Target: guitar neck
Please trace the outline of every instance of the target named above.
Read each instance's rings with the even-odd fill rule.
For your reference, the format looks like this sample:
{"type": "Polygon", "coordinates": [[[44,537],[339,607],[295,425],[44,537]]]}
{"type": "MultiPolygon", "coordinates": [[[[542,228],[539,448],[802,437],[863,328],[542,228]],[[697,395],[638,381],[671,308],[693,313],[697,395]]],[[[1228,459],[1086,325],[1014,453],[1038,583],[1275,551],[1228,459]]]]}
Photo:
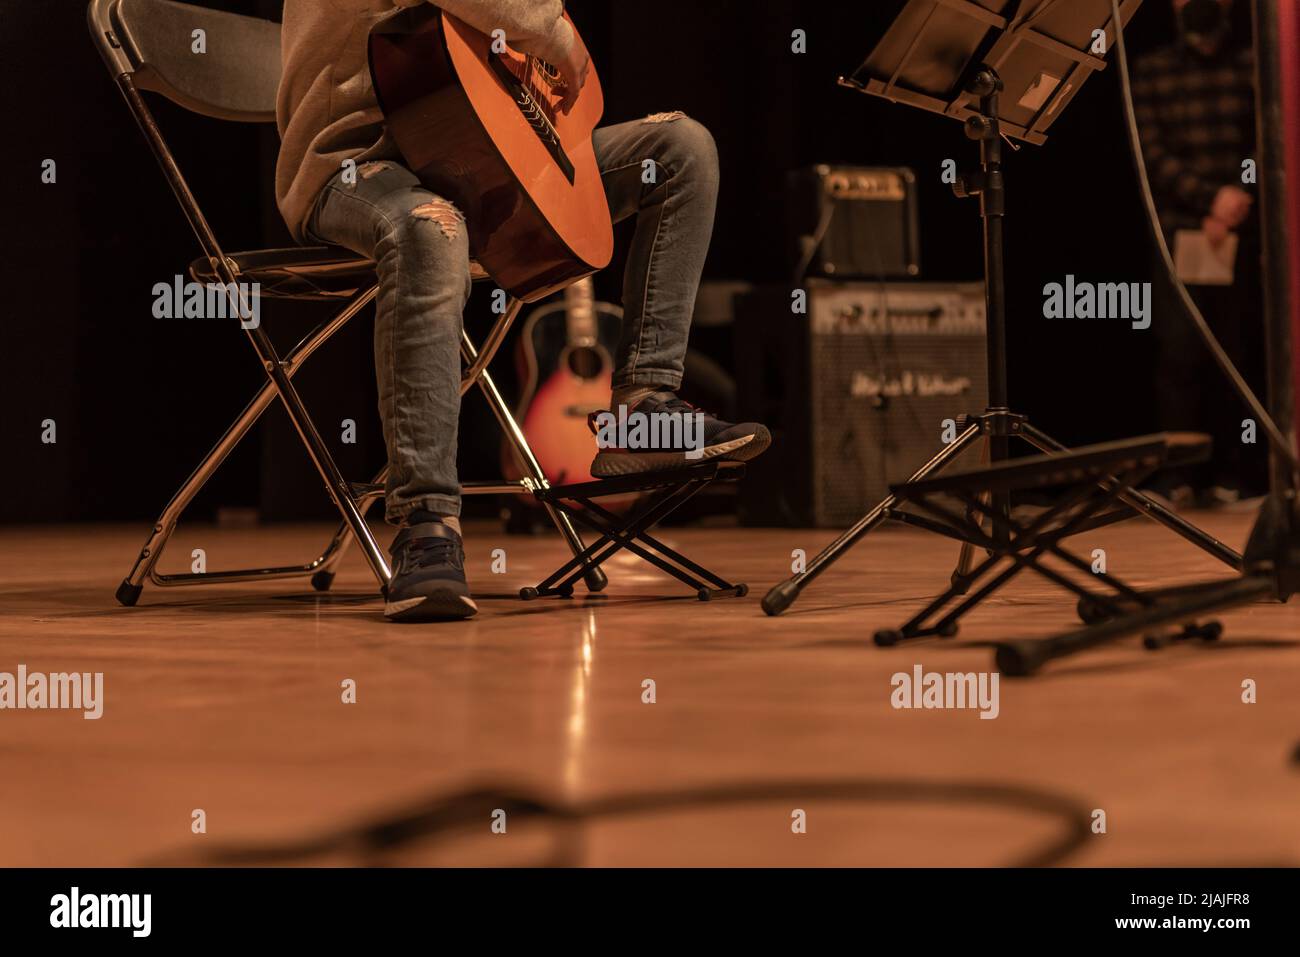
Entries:
{"type": "Polygon", "coordinates": [[[589,275],[567,286],[564,292],[566,315],[566,332],[568,341],[572,346],[589,347],[596,344],[598,335],[594,305],[594,283],[589,275]]]}

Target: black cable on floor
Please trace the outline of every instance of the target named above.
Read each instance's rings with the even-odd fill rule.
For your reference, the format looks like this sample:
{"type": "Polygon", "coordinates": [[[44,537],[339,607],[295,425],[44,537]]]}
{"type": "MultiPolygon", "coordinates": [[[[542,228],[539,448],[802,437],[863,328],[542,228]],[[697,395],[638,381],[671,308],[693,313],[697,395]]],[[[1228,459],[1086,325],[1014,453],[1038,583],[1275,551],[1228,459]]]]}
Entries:
{"type": "Polygon", "coordinates": [[[147,866],[310,866],[315,859],[345,854],[363,865],[416,842],[428,846],[473,831],[486,834],[494,811],[503,810],[511,827],[523,822],[548,823],[556,827],[552,850],[544,860],[529,862],[528,866],[577,866],[581,864],[581,825],[607,820],[675,811],[788,801],[804,804],[815,802],[920,804],[1011,809],[1054,817],[1060,824],[1059,834],[1005,863],[1013,867],[1042,867],[1060,865],[1091,836],[1091,811],[1072,799],[1032,788],[976,782],[951,782],[898,779],[848,778],[742,782],[668,791],[629,792],[575,804],[549,801],[527,791],[504,787],[484,787],[435,796],[400,812],[296,841],[220,846],[198,854],[169,855],[143,863],[147,866]]]}

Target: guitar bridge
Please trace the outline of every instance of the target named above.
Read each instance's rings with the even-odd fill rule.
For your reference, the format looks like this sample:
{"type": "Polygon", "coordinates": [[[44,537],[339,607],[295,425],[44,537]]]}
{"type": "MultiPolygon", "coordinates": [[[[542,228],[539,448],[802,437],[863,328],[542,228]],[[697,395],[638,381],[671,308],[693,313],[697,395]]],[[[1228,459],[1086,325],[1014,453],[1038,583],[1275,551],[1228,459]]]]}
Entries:
{"type": "Polygon", "coordinates": [[[519,110],[572,186],[575,182],[576,171],[564,148],[554,127],[540,103],[500,56],[490,58],[492,69],[509,89],[519,110]]]}

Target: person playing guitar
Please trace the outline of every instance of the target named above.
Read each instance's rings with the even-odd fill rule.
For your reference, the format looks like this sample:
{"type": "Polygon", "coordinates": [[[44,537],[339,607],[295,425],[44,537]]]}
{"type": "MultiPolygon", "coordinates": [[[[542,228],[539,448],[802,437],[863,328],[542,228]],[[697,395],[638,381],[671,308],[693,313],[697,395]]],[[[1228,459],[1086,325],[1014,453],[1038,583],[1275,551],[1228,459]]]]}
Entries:
{"type": "MultiPolygon", "coordinates": [[[[285,0],[283,19],[283,71],[277,109],[281,144],[276,173],[276,202],[295,240],[342,246],[377,262],[378,283],[374,345],[380,411],[389,461],[385,519],[401,528],[392,545],[393,573],[384,614],[392,621],[468,618],[477,612],[466,581],[459,517],[461,505],[456,467],[462,313],[470,293],[470,245],[465,217],[457,206],[426,188],[404,162],[385,124],[368,67],[369,28],[399,8],[420,6],[426,0],[285,0]]],[[[664,415],[700,414],[677,397],[695,298],[712,230],[719,174],[716,148],[707,128],[679,112],[595,129],[592,142],[612,221],[637,218],[624,281],[624,320],[612,381],[611,410],[664,415]],[[645,177],[648,160],[656,175],[645,177]]],[[[503,36],[509,47],[549,64],[557,74],[554,108],[565,115],[580,101],[591,67],[587,48],[564,13],[562,0],[436,0],[443,12],[484,35],[503,36]]],[[[771,435],[758,423],[730,424],[703,413],[703,445],[678,450],[601,447],[591,468],[595,476],[645,471],[704,457],[751,459],[767,448],[771,435]]]]}

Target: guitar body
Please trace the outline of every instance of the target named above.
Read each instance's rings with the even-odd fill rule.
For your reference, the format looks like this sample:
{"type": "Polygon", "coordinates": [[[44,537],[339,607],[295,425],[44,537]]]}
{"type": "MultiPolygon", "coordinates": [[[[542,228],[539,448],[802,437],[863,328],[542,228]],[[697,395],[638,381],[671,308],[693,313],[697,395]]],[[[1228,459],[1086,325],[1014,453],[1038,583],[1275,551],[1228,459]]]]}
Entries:
{"type": "MultiPolygon", "coordinates": [[[[523,389],[516,416],[550,483],[557,485],[591,481],[590,466],[598,448],[587,423],[588,413],[609,409],[614,355],[621,329],[621,310],[607,304],[588,301],[576,307],[574,301],[582,302],[583,284],[579,283],[567,294],[564,302],[542,307],[526,319],[517,356],[523,389]],[[580,326],[575,323],[575,315],[581,315],[580,326]]],[[[518,469],[508,448],[503,448],[502,464],[510,476],[518,469]]]]}
{"type": "Polygon", "coordinates": [[[607,265],[612,257],[614,233],[592,143],[592,134],[603,112],[603,94],[594,69],[568,115],[555,108],[561,97],[552,87],[553,73],[541,62],[509,49],[494,54],[491,38],[428,3],[403,9],[375,25],[369,39],[370,66],[375,89],[388,129],[409,167],[430,190],[451,201],[466,215],[471,255],[508,294],[531,303],[607,265]]]}

